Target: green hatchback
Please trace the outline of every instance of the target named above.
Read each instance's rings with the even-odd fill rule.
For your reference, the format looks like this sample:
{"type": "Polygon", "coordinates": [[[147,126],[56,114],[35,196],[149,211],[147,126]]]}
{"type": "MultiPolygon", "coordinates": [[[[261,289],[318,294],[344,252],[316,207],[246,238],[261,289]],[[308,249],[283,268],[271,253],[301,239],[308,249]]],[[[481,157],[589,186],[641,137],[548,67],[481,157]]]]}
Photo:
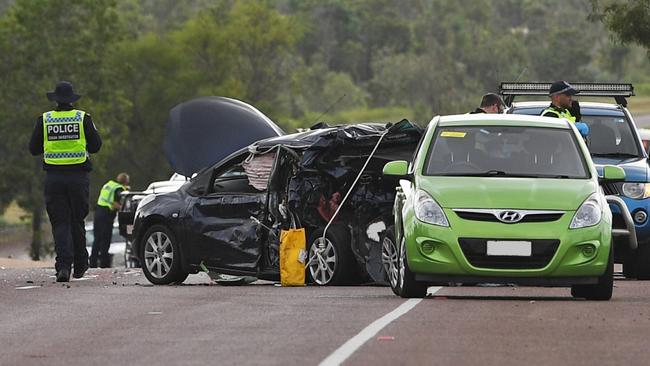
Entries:
{"type": "Polygon", "coordinates": [[[395,226],[387,229],[382,242],[382,257],[392,290],[401,297],[425,297],[428,286],[452,283],[500,283],[539,286],[571,287],[571,294],[575,297],[597,300],[610,300],[613,287],[612,215],[600,185],[602,181],[624,180],[625,172],[616,166],[606,166],[600,179],[592,161],[586,145],[573,125],[563,119],[516,115],[487,115],[436,116],[430,123],[411,164],[404,161],[394,161],[385,165],[383,174],[402,177],[395,202],[395,226]]]}

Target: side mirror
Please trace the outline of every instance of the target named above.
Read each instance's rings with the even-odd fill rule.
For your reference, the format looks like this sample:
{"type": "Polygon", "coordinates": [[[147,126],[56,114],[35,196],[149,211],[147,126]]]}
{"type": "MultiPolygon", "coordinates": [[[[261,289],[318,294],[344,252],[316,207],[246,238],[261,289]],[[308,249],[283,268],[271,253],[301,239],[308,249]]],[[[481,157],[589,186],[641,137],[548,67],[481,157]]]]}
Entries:
{"type": "Polygon", "coordinates": [[[609,165],[605,165],[603,168],[603,175],[602,179],[603,181],[612,182],[621,181],[625,180],[626,175],[624,170],[621,167],[609,165]]]}
{"type": "Polygon", "coordinates": [[[386,164],[383,169],[383,174],[386,175],[399,177],[405,179],[410,179],[410,175],[408,173],[408,161],[399,160],[397,161],[393,161],[386,164]]]}

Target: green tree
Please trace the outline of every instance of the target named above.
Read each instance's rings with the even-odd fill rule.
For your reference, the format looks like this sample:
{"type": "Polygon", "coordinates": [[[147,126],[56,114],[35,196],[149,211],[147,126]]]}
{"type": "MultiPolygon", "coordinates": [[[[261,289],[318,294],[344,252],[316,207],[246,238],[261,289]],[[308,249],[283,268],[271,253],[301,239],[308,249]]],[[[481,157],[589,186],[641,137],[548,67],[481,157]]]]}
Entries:
{"type": "Polygon", "coordinates": [[[650,0],[626,0],[622,1],[604,0],[591,0],[592,8],[591,18],[601,20],[609,29],[615,33],[620,40],[626,43],[635,43],[640,45],[650,51],[650,0]]]}
{"type": "Polygon", "coordinates": [[[111,51],[113,43],[121,36],[120,23],[113,0],[94,1],[90,0],[65,0],[54,2],[45,0],[17,1],[4,15],[0,21],[0,63],[4,69],[0,76],[0,97],[3,101],[0,113],[0,126],[5,146],[11,153],[0,158],[0,186],[11,188],[4,191],[6,200],[16,199],[20,205],[32,213],[33,240],[30,254],[33,259],[39,259],[42,244],[41,225],[44,209],[42,185],[41,159],[32,158],[27,149],[27,144],[38,115],[52,107],[45,98],[45,92],[52,89],[57,80],[71,80],[84,97],[78,107],[92,112],[101,133],[103,118],[102,112],[109,108],[105,101],[108,97],[106,92],[110,87],[110,70],[106,69],[104,62],[111,51]]]}

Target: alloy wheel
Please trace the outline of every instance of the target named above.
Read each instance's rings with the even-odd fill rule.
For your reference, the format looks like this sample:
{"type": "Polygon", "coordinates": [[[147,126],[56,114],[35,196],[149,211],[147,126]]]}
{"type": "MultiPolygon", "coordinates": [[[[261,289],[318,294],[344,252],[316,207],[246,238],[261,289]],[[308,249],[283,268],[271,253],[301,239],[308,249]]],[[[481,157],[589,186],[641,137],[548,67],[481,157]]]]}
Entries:
{"type": "Polygon", "coordinates": [[[309,260],[309,269],[312,279],[319,285],[325,285],[331,282],[335,272],[337,264],[337,254],[333,244],[329,239],[318,238],[310,247],[309,260]]]}
{"type": "Polygon", "coordinates": [[[173,247],[170,239],[164,232],[156,231],[151,233],[145,243],[144,254],[144,260],[147,270],[154,278],[161,279],[169,273],[172,265],[174,256],[173,247]]]}
{"type": "Polygon", "coordinates": [[[396,246],[394,242],[391,237],[385,236],[382,242],[382,261],[384,269],[388,277],[391,287],[395,288],[398,284],[399,276],[399,258],[396,246]]]}

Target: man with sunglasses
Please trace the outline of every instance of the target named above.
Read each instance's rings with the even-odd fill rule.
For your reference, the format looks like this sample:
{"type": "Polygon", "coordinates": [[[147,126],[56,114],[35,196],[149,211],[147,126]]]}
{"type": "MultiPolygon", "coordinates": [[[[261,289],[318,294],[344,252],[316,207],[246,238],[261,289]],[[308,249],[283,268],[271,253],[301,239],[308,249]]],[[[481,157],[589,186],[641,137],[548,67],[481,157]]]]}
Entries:
{"type": "Polygon", "coordinates": [[[589,129],[587,125],[581,122],[581,114],[579,104],[577,100],[573,100],[573,96],[580,92],[572,87],[572,85],[565,81],[555,81],[549,89],[549,96],[552,104],[541,113],[542,116],[556,118],[564,118],[571,122],[575,123],[576,128],[578,129],[582,136],[586,137],[589,133],[589,129]]]}

